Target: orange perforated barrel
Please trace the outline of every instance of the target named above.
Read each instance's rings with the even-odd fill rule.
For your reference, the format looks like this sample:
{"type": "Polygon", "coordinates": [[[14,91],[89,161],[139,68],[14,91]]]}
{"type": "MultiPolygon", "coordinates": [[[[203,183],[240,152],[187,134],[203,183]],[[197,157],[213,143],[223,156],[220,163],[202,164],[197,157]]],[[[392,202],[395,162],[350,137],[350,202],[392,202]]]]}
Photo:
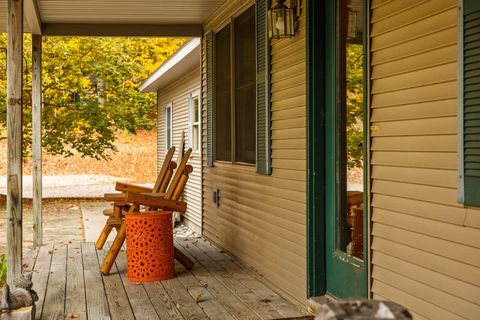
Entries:
{"type": "Polygon", "coordinates": [[[128,214],[126,216],[127,257],[128,273],[129,280],[136,282],[147,282],[164,280],[173,278],[175,274],[174,267],[174,252],[173,241],[172,218],[172,212],[159,211],[128,214]]]}

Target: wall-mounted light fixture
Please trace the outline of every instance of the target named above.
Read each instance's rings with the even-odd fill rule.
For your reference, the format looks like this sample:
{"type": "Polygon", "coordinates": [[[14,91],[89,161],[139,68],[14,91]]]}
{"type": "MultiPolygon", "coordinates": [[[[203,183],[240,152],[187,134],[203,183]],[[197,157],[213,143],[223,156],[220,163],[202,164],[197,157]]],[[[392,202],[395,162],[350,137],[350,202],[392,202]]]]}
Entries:
{"type": "Polygon", "coordinates": [[[290,0],[289,5],[285,4],[286,0],[272,0],[272,6],[268,13],[269,23],[269,33],[272,39],[278,39],[291,38],[295,36],[296,22],[297,17],[300,15],[300,0],[290,0]]]}

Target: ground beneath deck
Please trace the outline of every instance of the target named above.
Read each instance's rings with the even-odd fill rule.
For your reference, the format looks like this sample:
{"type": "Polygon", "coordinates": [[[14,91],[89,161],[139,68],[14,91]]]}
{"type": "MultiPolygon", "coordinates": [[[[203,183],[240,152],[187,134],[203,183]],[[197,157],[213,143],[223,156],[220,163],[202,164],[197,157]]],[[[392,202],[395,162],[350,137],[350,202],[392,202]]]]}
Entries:
{"type": "Polygon", "coordinates": [[[306,311],[252,270],[241,265],[230,256],[202,238],[175,238],[176,245],[196,262],[194,267],[190,272],[179,264],[175,265],[177,277],[170,280],[140,284],[131,282],[127,279],[126,268],[126,253],[121,251],[110,276],[102,276],[99,272],[99,265],[105,254],[105,250],[96,250],[93,243],[47,245],[31,253],[24,266],[33,270],[34,287],[40,298],[37,304],[37,319],[210,319],[226,320],[231,319],[310,319],[306,311]]]}

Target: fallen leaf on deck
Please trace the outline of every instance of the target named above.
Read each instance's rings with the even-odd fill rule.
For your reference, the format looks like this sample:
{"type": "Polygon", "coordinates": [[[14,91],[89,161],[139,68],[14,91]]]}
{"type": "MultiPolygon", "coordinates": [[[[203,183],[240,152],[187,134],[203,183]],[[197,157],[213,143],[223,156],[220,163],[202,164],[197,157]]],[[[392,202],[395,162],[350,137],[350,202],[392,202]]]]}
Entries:
{"type": "Polygon", "coordinates": [[[196,302],[199,302],[202,297],[202,295],[199,291],[195,296],[194,298],[196,302]]]}
{"type": "Polygon", "coordinates": [[[79,316],[78,314],[74,313],[65,313],[64,316],[65,319],[71,319],[78,318],[79,316]]]}

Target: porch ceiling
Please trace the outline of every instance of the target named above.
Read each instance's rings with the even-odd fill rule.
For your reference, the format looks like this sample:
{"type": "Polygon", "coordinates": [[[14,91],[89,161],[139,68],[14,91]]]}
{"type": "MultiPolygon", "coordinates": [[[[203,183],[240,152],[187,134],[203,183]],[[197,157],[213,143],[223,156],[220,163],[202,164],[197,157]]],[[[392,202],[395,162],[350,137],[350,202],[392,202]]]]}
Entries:
{"type": "MultiPolygon", "coordinates": [[[[40,33],[36,30],[42,29],[42,34],[53,35],[108,35],[132,35],[132,29],[137,33],[141,33],[142,26],[149,31],[145,31],[145,36],[154,35],[150,33],[155,32],[159,35],[169,35],[167,30],[171,30],[171,36],[198,36],[198,29],[201,25],[225,0],[80,0],[24,0],[25,14],[25,32],[40,33]],[[35,16],[39,18],[40,22],[35,22],[35,16]]],[[[7,6],[7,0],[0,0],[0,32],[6,32],[7,6]]]]}

